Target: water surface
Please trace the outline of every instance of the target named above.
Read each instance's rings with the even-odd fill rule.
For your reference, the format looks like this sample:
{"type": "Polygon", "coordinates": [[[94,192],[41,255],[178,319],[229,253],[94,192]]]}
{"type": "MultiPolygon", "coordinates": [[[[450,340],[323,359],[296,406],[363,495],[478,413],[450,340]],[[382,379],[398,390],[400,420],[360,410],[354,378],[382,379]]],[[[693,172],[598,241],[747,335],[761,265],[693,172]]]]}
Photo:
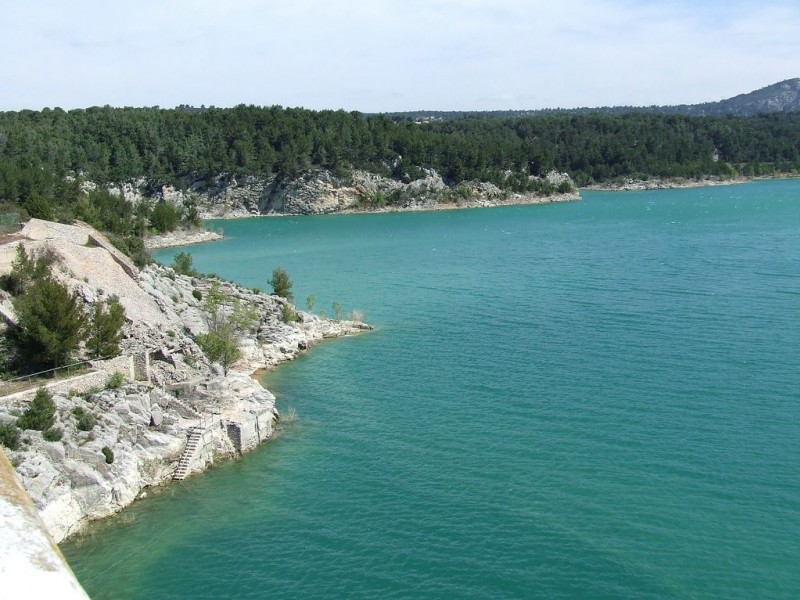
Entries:
{"type": "MultiPolygon", "coordinates": [[[[774,181],[727,187],[623,193],[589,192],[577,203],[441,212],[220,221],[228,241],[189,248],[196,266],[262,290],[276,265],[289,271],[299,305],[313,292],[317,309],[363,309],[376,332],[326,343],[265,378],[283,410],[295,408],[301,419],[256,452],[156,494],[98,528],[92,537],[63,545],[65,553],[92,598],[104,598],[794,598],[800,588],[800,396],[798,302],[800,298],[800,181],[774,181]]],[[[168,263],[176,250],[158,253],[168,263]]]]}

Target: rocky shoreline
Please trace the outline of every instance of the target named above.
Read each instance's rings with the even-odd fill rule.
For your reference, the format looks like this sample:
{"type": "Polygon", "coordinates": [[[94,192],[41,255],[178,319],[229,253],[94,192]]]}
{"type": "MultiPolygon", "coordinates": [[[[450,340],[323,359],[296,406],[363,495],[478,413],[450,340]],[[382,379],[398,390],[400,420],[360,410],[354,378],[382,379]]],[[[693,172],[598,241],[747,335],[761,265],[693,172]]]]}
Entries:
{"type": "MultiPolygon", "coordinates": [[[[176,274],[172,269],[153,264],[140,270],[116,252],[97,232],[86,226],[71,226],[33,220],[15,242],[0,247],[0,255],[13,254],[20,239],[29,253],[46,248],[58,258],[54,275],[78,293],[87,306],[115,293],[127,314],[120,358],[92,363],[93,371],[87,374],[47,384],[56,406],[56,428],[62,432],[59,440],[46,440],[40,431],[24,430],[19,448],[5,450],[54,539],[59,542],[79,532],[87,522],[112,515],[147,493],[149,489],[206,469],[217,460],[238,455],[271,438],[278,418],[274,396],[250,376],[295,358],[323,339],[355,334],[372,329],[363,323],[331,320],[293,309],[284,299],[222,281],[176,274]],[[202,301],[214,283],[230,304],[238,302],[253,309],[257,319],[238,341],[243,356],[226,373],[222,366],[210,363],[193,338],[208,331],[208,318],[202,301]],[[287,307],[296,315],[296,320],[284,321],[287,307]]],[[[0,397],[0,422],[12,423],[30,403],[34,389],[0,397]]]]}
{"type": "Polygon", "coordinates": [[[714,177],[696,179],[676,178],[654,178],[645,180],[637,179],[627,179],[620,181],[614,181],[582,187],[581,189],[597,191],[636,191],[666,189],[676,189],[731,185],[746,183],[752,180],[751,178],[739,177],[730,178],[714,177]]]}
{"type": "Polygon", "coordinates": [[[147,237],[144,241],[145,248],[149,250],[206,243],[223,239],[222,233],[201,229],[194,230],[176,230],[172,232],[147,237]]]}

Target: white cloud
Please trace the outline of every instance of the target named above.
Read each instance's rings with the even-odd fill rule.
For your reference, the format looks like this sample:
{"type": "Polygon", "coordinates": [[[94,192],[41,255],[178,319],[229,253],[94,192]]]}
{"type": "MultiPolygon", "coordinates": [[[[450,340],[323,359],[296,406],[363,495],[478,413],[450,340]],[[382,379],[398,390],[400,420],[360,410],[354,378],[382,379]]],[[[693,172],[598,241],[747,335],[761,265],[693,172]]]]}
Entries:
{"type": "Polygon", "coordinates": [[[800,8],[782,2],[653,2],[626,0],[567,0],[557,3],[510,0],[388,0],[359,4],[338,0],[279,3],[254,0],[143,0],[133,5],[81,0],[69,3],[50,1],[19,3],[6,10],[0,28],[0,53],[15,57],[1,65],[0,109],[52,106],[212,104],[227,106],[239,103],[299,105],[363,110],[535,108],[549,106],[688,103],[719,99],[798,75],[800,8]]]}

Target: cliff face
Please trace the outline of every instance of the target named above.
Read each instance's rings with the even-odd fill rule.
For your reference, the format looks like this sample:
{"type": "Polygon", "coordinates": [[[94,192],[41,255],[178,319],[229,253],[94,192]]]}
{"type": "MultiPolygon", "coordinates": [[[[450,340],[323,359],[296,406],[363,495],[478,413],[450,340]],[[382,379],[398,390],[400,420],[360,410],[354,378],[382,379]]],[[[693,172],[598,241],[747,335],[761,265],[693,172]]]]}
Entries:
{"type": "MultiPolygon", "coordinates": [[[[131,503],[148,488],[203,469],[219,457],[236,455],[271,437],[277,416],[274,396],[249,376],[252,372],[290,360],[323,338],[359,332],[369,327],[358,323],[328,320],[299,311],[299,321],[286,324],[280,319],[285,300],[219,281],[223,293],[256,311],[257,323],[240,340],[243,357],[226,376],[219,365],[210,364],[192,337],[208,330],[201,299],[210,288],[210,280],[177,275],[170,269],[153,264],[142,270],[125,268],[101,245],[87,246],[89,239],[103,240],[89,227],[52,224],[39,221],[28,227],[28,235],[21,238],[29,253],[46,246],[59,257],[54,275],[78,292],[88,306],[115,293],[126,310],[122,357],[109,364],[95,363],[97,372],[50,385],[56,407],[56,427],[64,431],[60,441],[45,441],[40,431],[24,431],[19,449],[6,451],[54,538],[59,541],[79,530],[84,522],[110,515],[131,503]],[[117,371],[125,375],[122,387],[103,389],[111,373],[117,371]],[[88,413],[95,422],[90,428],[79,418],[88,413]]],[[[0,397],[0,422],[12,422],[28,406],[35,390],[0,397]]],[[[0,271],[8,268],[17,241],[0,248],[0,271]]]]}
{"type": "MultiPolygon", "coordinates": [[[[299,215],[326,214],[344,212],[367,212],[461,208],[498,205],[543,203],[578,199],[576,192],[545,194],[533,192],[521,194],[509,193],[490,183],[476,182],[463,182],[454,186],[448,185],[436,171],[426,171],[423,177],[406,183],[363,171],[355,171],[339,178],[326,170],[307,172],[294,179],[274,177],[268,178],[219,176],[212,182],[197,182],[184,191],[168,186],[162,187],[157,195],[165,200],[179,205],[191,201],[196,202],[202,218],[224,218],[266,215],[294,214],[299,215]]],[[[137,181],[114,189],[135,203],[143,198],[147,182],[137,181]]],[[[571,179],[565,174],[553,172],[542,179],[554,187],[571,179]]]]}

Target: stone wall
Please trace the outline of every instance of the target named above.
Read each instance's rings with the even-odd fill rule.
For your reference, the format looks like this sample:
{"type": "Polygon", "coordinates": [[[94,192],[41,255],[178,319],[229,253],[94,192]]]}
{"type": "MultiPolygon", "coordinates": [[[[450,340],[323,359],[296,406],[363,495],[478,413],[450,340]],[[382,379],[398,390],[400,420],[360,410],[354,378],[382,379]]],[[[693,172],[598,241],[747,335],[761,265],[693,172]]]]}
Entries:
{"type": "MultiPolygon", "coordinates": [[[[105,387],[110,376],[117,372],[122,373],[127,380],[133,380],[133,356],[121,356],[116,358],[102,361],[91,361],[91,365],[95,370],[89,373],[56,380],[41,385],[55,395],[83,394],[97,388],[101,389],[105,387]]],[[[38,386],[30,389],[4,396],[4,404],[11,406],[23,406],[30,402],[38,390],[38,386]]]]}

